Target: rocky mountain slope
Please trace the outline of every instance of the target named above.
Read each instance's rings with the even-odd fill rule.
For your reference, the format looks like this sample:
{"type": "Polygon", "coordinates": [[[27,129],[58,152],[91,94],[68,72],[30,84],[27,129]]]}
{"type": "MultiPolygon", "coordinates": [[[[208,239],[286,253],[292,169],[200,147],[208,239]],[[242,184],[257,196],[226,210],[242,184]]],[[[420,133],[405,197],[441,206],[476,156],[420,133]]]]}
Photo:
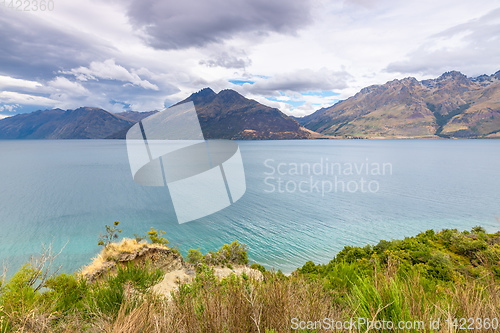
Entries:
{"type": "Polygon", "coordinates": [[[66,111],[59,109],[39,111],[27,114],[21,114],[0,120],[0,139],[102,139],[122,129],[135,123],[135,121],[127,119],[119,115],[110,113],[98,108],[84,107],[74,110],[68,110],[66,111]]]}
{"type": "Polygon", "coordinates": [[[382,85],[374,85],[365,88],[352,97],[327,108],[319,110],[308,116],[298,119],[306,128],[324,134],[339,136],[374,138],[416,138],[439,137],[470,138],[500,137],[500,71],[490,76],[484,75],[474,78],[468,78],[459,72],[453,71],[445,73],[436,79],[419,81],[412,77],[399,80],[394,80],[382,85]]]}
{"type": "Polygon", "coordinates": [[[310,138],[314,134],[299,125],[297,121],[286,115],[277,109],[265,106],[253,100],[248,99],[233,90],[223,90],[216,94],[211,88],[206,88],[194,94],[178,104],[192,101],[195,105],[202,130],[206,139],[303,139],[310,138]]]}

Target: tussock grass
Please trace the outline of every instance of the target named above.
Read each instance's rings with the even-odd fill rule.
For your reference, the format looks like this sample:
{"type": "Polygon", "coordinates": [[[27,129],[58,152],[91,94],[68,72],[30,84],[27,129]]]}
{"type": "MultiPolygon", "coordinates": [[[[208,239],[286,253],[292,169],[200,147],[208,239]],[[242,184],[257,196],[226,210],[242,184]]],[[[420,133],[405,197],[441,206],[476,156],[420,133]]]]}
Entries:
{"type": "Polygon", "coordinates": [[[136,239],[124,238],[120,242],[112,243],[102,249],[100,253],[96,257],[92,258],[92,260],[90,264],[82,268],[79,273],[80,275],[85,276],[91,274],[102,267],[106,262],[111,261],[115,259],[122,254],[126,254],[138,252],[146,248],[169,248],[166,246],[161,244],[153,243],[153,244],[143,241],[138,242],[136,239]]]}

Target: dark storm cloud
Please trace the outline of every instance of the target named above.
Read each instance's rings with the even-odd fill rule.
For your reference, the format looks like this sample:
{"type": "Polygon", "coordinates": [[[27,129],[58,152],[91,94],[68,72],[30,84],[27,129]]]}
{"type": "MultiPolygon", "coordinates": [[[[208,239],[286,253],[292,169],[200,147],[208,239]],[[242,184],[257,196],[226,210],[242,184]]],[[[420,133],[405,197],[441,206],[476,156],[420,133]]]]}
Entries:
{"type": "Polygon", "coordinates": [[[53,77],[55,72],[64,68],[71,68],[90,61],[106,57],[110,50],[107,46],[101,44],[92,37],[77,37],[68,32],[62,31],[49,23],[23,12],[16,12],[4,10],[0,16],[0,74],[9,75],[19,78],[31,79],[35,78],[40,79],[53,77]]]}
{"type": "Polygon", "coordinates": [[[407,60],[392,63],[387,66],[386,71],[404,73],[419,73],[433,75],[437,75],[450,70],[459,70],[469,75],[474,76],[482,74],[490,74],[500,69],[500,20],[500,9],[496,9],[478,19],[453,27],[433,36],[415,51],[409,54],[407,60]]]}
{"type": "Polygon", "coordinates": [[[163,49],[178,49],[204,45],[221,42],[240,33],[247,33],[266,34],[270,32],[293,34],[300,28],[311,22],[311,16],[310,12],[311,2],[306,0],[277,0],[273,1],[265,0],[206,0],[202,1],[196,0],[175,1],[169,0],[164,1],[152,0],[131,0],[128,15],[132,23],[147,34],[149,44],[156,48],[163,49]]]}

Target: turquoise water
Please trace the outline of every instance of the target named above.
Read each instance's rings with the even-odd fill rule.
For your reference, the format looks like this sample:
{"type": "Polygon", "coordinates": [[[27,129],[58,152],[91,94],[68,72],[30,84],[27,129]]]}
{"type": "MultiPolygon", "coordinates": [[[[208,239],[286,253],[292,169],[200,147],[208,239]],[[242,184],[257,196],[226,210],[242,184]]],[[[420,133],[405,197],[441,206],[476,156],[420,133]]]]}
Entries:
{"type": "Polygon", "coordinates": [[[500,226],[495,218],[500,215],[500,140],[340,140],[239,142],[244,162],[248,191],[239,201],[224,210],[199,220],[178,225],[167,188],[139,187],[132,180],[124,141],[91,140],[87,141],[0,141],[0,260],[6,262],[11,273],[33,254],[40,252],[43,243],[52,243],[55,249],[65,247],[58,260],[65,272],[71,272],[88,263],[98,252],[97,239],[105,225],[119,219],[125,237],[141,233],[152,226],[166,231],[171,245],[178,246],[184,253],[189,248],[200,248],[204,251],[212,250],[236,239],[249,245],[249,256],[251,260],[289,273],[309,260],[326,263],[345,245],[375,244],[378,240],[411,236],[427,229],[457,228],[467,229],[480,224],[490,231],[498,230],[500,226]]]}

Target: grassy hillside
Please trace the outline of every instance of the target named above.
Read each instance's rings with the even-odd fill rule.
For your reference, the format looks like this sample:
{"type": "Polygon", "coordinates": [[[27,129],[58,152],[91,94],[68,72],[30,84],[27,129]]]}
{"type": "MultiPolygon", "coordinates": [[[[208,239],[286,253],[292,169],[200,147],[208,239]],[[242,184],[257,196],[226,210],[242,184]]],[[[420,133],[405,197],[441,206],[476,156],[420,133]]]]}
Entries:
{"type": "Polygon", "coordinates": [[[92,284],[78,275],[57,275],[44,280],[43,287],[36,283],[42,279],[38,266],[29,263],[1,286],[0,293],[0,332],[256,332],[330,332],[329,327],[352,324],[350,332],[382,331],[387,332],[458,332],[469,331],[492,332],[499,328],[500,308],[500,233],[488,234],[478,226],[470,231],[444,230],[436,233],[432,230],[402,240],[380,241],[376,246],[346,247],[327,264],[319,265],[309,262],[289,276],[273,271],[267,271],[258,264],[251,265],[264,273],[260,279],[250,277],[244,273],[219,279],[214,272],[215,265],[230,266],[246,259],[245,246],[234,243],[223,247],[218,251],[203,255],[197,250],[189,250],[189,261],[196,264],[196,276],[190,283],[182,283],[169,295],[154,294],[151,287],[159,281],[164,273],[147,265],[119,265],[117,271],[92,284]]]}

